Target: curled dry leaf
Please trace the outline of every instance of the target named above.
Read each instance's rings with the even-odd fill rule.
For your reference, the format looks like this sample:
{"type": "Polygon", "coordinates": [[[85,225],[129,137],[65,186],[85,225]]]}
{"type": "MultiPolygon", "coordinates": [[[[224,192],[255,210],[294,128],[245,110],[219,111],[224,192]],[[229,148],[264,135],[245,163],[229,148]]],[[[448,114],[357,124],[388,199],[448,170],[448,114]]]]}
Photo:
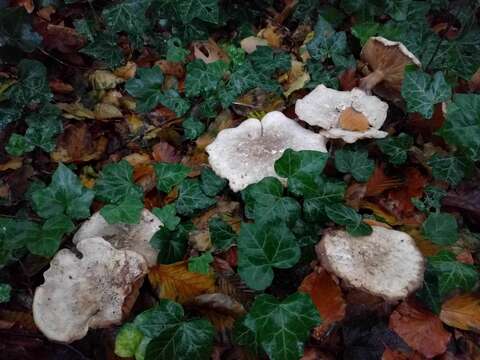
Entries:
{"type": "Polygon", "coordinates": [[[185,75],[185,69],[183,64],[178,62],[173,62],[165,60],[160,60],[155,63],[155,64],[159,66],[164,74],[167,75],[173,76],[177,78],[183,78],[185,75]]]}
{"type": "Polygon", "coordinates": [[[153,159],[157,162],[177,163],[181,161],[181,156],[175,148],[175,147],[164,141],[160,141],[152,147],[152,155],[153,159]]]}
{"type": "Polygon", "coordinates": [[[221,49],[218,45],[212,38],[207,41],[197,41],[192,43],[193,53],[195,59],[199,59],[208,64],[220,60],[227,62],[230,60],[228,56],[223,49],[221,49]]]}
{"type": "Polygon", "coordinates": [[[457,295],[443,303],[440,315],[440,319],[446,324],[453,327],[464,330],[472,331],[480,333],[480,296],[477,294],[460,294],[462,295],[457,295]]]}
{"type": "Polygon", "coordinates": [[[89,119],[95,119],[95,115],[93,111],[87,108],[80,102],[73,103],[56,103],[57,107],[63,111],[63,116],[68,119],[74,119],[78,120],[89,119]]]}
{"type": "Polygon", "coordinates": [[[133,61],[128,61],[126,64],[120,67],[115,69],[113,72],[114,75],[121,78],[125,80],[128,80],[134,77],[136,73],[137,67],[136,63],[132,62],[133,61]]]}
{"type": "Polygon", "coordinates": [[[444,353],[451,338],[451,334],[447,332],[439,318],[429,311],[412,302],[402,302],[390,316],[389,326],[393,330],[413,349],[417,351],[429,359],[444,353]]]}
{"type": "Polygon", "coordinates": [[[52,92],[60,94],[68,94],[73,92],[74,90],[73,86],[58,79],[54,79],[49,81],[49,86],[52,91],[52,92]]]}
{"type": "Polygon", "coordinates": [[[310,76],[308,72],[304,70],[304,65],[301,61],[293,60],[291,62],[291,67],[288,73],[286,73],[283,77],[279,79],[283,84],[283,88],[285,89],[284,93],[285,97],[289,96],[294,92],[298,90],[303,88],[310,80],[310,76]]]}
{"type": "Polygon", "coordinates": [[[258,34],[258,37],[265,39],[270,47],[276,48],[280,48],[282,44],[283,40],[283,35],[281,29],[277,26],[271,23],[269,23],[266,28],[262,29],[258,34]]]}
{"type": "Polygon", "coordinates": [[[0,164],[0,172],[6,171],[9,170],[15,170],[21,168],[23,164],[23,158],[21,157],[11,157],[7,162],[0,164]]]}
{"type": "Polygon", "coordinates": [[[212,293],[215,291],[215,283],[213,274],[205,275],[188,271],[188,261],[182,261],[168,265],[159,264],[150,269],[148,276],[150,283],[155,290],[159,298],[168,299],[178,302],[182,304],[190,301],[201,294],[212,293]]]}
{"type": "Polygon", "coordinates": [[[110,71],[106,70],[96,70],[88,76],[88,78],[93,89],[98,90],[106,90],[115,88],[118,85],[126,81],[125,79],[120,77],[116,75],[110,71]]]}
{"type": "Polygon", "coordinates": [[[100,103],[95,105],[94,110],[95,119],[100,120],[109,120],[123,117],[123,115],[121,111],[115,106],[107,103],[100,103]]]}

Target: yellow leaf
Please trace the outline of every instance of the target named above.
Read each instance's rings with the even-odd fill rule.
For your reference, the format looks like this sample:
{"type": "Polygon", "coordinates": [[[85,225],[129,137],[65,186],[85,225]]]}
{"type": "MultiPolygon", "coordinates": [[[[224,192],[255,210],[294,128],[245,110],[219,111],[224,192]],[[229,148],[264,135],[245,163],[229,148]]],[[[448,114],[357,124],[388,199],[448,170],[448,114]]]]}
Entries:
{"type": "Polygon", "coordinates": [[[19,157],[11,157],[7,162],[0,164],[0,171],[13,170],[19,169],[23,164],[23,158],[19,157]]]}
{"type": "Polygon", "coordinates": [[[95,117],[98,120],[106,120],[110,119],[123,117],[122,113],[118,108],[113,105],[105,103],[98,103],[100,104],[96,104],[94,109],[95,117]]]}
{"type": "Polygon", "coordinates": [[[57,103],[57,107],[61,109],[64,113],[63,116],[68,119],[74,119],[78,120],[87,119],[94,119],[95,117],[94,112],[87,108],[80,102],[76,102],[71,104],[65,103],[57,103]]]}
{"type": "Polygon", "coordinates": [[[211,293],[215,292],[215,283],[213,274],[206,275],[198,273],[189,272],[187,266],[189,262],[183,261],[168,265],[158,265],[150,269],[148,276],[150,282],[160,298],[169,299],[178,302],[182,304],[191,301],[195,297],[202,294],[211,293]]]}
{"type": "Polygon", "coordinates": [[[398,223],[397,219],[391,214],[383,209],[378,205],[374,203],[367,201],[364,200],[360,202],[360,208],[364,209],[368,209],[372,211],[374,215],[385,220],[386,223],[390,225],[397,225],[398,223]]]}
{"type": "Polygon", "coordinates": [[[125,79],[121,78],[122,77],[117,76],[111,72],[106,70],[97,70],[89,75],[89,80],[93,89],[100,90],[104,90],[111,89],[115,88],[118,84],[125,82],[125,79]]]}
{"type": "Polygon", "coordinates": [[[473,331],[480,333],[480,296],[472,294],[461,294],[463,295],[458,295],[448,300],[442,305],[442,309],[440,315],[440,319],[446,324],[453,327],[464,330],[473,331]]]}

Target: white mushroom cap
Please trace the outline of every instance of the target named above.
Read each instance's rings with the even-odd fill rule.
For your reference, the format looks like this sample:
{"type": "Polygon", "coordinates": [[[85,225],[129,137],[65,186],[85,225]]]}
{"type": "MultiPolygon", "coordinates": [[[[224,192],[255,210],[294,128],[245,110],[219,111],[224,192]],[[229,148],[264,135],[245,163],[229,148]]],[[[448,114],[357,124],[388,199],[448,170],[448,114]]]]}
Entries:
{"type": "Polygon", "coordinates": [[[135,252],[127,250],[116,250],[104,239],[99,237],[82,240],[77,245],[77,249],[84,255],[81,259],[68,249],[61,249],[51,261],[50,268],[44,273],[45,283],[36,289],[33,304],[33,314],[35,323],[48,339],[67,343],[80,339],[85,336],[89,328],[100,328],[121,323],[123,316],[123,308],[128,296],[137,296],[138,283],[148,271],[148,267],[143,257],[135,252]]]}
{"type": "Polygon", "coordinates": [[[154,266],[157,262],[158,251],[150,245],[150,239],[164,224],[152,213],[145,208],[142,212],[139,224],[109,224],[98,211],[92,215],[88,220],[84,222],[74,236],[72,241],[75,244],[84,239],[97,237],[101,237],[113,245],[117,249],[126,249],[134,251],[144,256],[149,266],[154,266]]]}
{"type": "Polygon", "coordinates": [[[224,129],[217,136],[214,142],[207,146],[206,150],[209,155],[209,163],[216,174],[229,180],[230,187],[234,192],[242,190],[248,186],[270,176],[278,177],[274,169],[274,162],[280,158],[285,150],[289,148],[297,151],[302,150],[313,150],[326,152],[325,141],[324,137],[306,129],[293,120],[288,118],[281,112],[275,111],[269,113],[263,117],[262,121],[253,118],[243,121],[237,128],[224,129]]]}
{"type": "Polygon", "coordinates": [[[421,286],[423,282],[424,266],[424,258],[416,246],[414,240],[406,233],[377,226],[372,226],[373,230],[372,235],[360,237],[354,237],[342,230],[333,230],[326,233],[316,247],[317,255],[321,261],[322,265],[352,286],[381,297],[388,301],[394,301],[402,299],[421,286]]]}
{"type": "Polygon", "coordinates": [[[299,118],[311,125],[321,127],[325,130],[320,133],[329,138],[341,138],[348,142],[353,142],[361,138],[382,138],[388,135],[386,132],[377,130],[382,126],[385,121],[387,116],[388,104],[382,101],[375,96],[368,95],[363,91],[357,88],[350,91],[340,91],[328,88],[323,85],[319,85],[315,89],[302,99],[300,99],[296,102],[295,111],[299,118]],[[363,131],[353,131],[340,128],[340,118],[345,109],[352,109],[356,112],[360,113],[368,121],[367,128],[363,131]]]}

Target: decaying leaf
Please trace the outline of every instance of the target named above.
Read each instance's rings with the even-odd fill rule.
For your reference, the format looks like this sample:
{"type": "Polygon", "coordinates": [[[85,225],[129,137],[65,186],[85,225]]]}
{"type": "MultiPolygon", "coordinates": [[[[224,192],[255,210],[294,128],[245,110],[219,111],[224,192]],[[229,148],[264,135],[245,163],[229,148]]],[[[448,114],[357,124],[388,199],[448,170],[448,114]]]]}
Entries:
{"type": "Polygon", "coordinates": [[[460,294],[462,295],[457,295],[443,303],[440,315],[440,319],[446,324],[456,328],[480,333],[480,296],[477,294],[460,294]]]}

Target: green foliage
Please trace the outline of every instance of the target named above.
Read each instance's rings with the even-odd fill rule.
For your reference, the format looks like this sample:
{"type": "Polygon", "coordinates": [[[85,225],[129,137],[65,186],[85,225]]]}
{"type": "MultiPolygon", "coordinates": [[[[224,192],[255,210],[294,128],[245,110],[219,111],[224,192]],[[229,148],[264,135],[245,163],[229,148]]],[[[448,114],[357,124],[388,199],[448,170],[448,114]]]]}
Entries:
{"type": "Polygon", "coordinates": [[[71,220],[66,215],[55,215],[57,216],[47,219],[42,226],[38,226],[37,231],[33,232],[33,230],[29,235],[29,239],[26,245],[29,251],[33,254],[45,257],[51,257],[58,251],[63,235],[71,232],[75,227],[71,220]]]}
{"type": "Polygon", "coordinates": [[[2,6],[0,13],[0,47],[7,45],[14,48],[19,48],[26,52],[32,52],[42,43],[42,37],[37,33],[33,31],[29,17],[26,11],[23,7],[19,7],[3,8],[2,6]]]}
{"type": "Polygon", "coordinates": [[[191,20],[198,19],[210,23],[217,24],[219,20],[219,9],[218,0],[168,0],[165,2],[169,2],[173,5],[175,12],[185,25],[193,21],[191,20]]]}
{"type": "Polygon", "coordinates": [[[126,224],[139,224],[141,217],[141,213],[144,207],[143,201],[137,197],[126,197],[119,202],[112,204],[108,204],[102,207],[100,211],[101,214],[109,224],[123,223],[126,224]]]}
{"type": "Polygon", "coordinates": [[[208,196],[212,197],[220,193],[223,189],[227,183],[227,180],[222,178],[216,175],[214,171],[209,168],[203,168],[201,172],[201,187],[203,192],[208,196]]]}
{"type": "Polygon", "coordinates": [[[184,180],[180,185],[179,190],[179,194],[178,198],[176,202],[176,206],[177,212],[181,215],[191,215],[198,211],[205,209],[215,204],[216,200],[208,196],[203,192],[199,180],[184,180]]]}
{"type": "Polygon", "coordinates": [[[242,320],[241,324],[244,333],[248,333],[249,337],[241,336],[241,332],[237,331],[236,337],[240,344],[250,347],[254,344],[259,344],[272,360],[292,360],[300,358],[303,354],[304,342],[308,339],[311,328],[321,323],[321,319],[317,310],[311,299],[307,294],[300,293],[296,293],[289,296],[282,301],[276,299],[270,295],[263,295],[257,296],[253,305],[246,317],[242,320]]]}
{"type": "Polygon", "coordinates": [[[184,131],[184,135],[186,139],[190,140],[194,140],[198,138],[201,134],[203,134],[206,128],[205,124],[203,122],[192,117],[188,117],[188,118],[184,120],[182,124],[184,131]]]}
{"type": "Polygon", "coordinates": [[[273,268],[279,268],[283,269],[291,267],[297,263],[300,257],[300,249],[293,234],[284,223],[270,223],[262,225],[256,224],[242,224],[238,240],[238,273],[248,286],[256,290],[262,290],[271,285],[274,275],[273,268]]]}
{"type": "Polygon", "coordinates": [[[143,333],[132,323],[126,323],[118,332],[116,336],[115,342],[115,346],[114,353],[120,357],[134,357],[141,342],[144,337],[143,333]]]}
{"type": "Polygon", "coordinates": [[[447,193],[446,191],[440,188],[428,185],[424,190],[424,197],[422,201],[417,198],[412,198],[411,201],[420,211],[428,213],[431,209],[438,210],[441,208],[441,200],[447,193]]]}
{"type": "Polygon", "coordinates": [[[165,228],[171,231],[172,231],[177,227],[181,220],[177,215],[176,217],[176,209],[174,204],[170,204],[166,205],[162,208],[153,208],[152,210],[153,214],[159,218],[162,222],[163,223],[165,228]]]}
{"type": "Polygon", "coordinates": [[[423,224],[422,227],[422,232],[425,237],[435,243],[439,245],[450,245],[454,243],[458,240],[458,228],[456,220],[454,216],[450,214],[446,213],[431,213],[423,224]]]}
{"type": "Polygon", "coordinates": [[[170,230],[166,227],[160,228],[154,235],[150,241],[151,245],[156,249],[159,250],[158,261],[161,264],[170,264],[182,260],[186,252],[188,239],[188,235],[190,227],[181,223],[174,230],[170,230]]]}
{"type": "Polygon", "coordinates": [[[229,248],[237,239],[237,235],[234,231],[231,226],[220,218],[216,217],[211,219],[210,219],[208,224],[209,228],[209,232],[212,243],[215,248],[221,250],[225,250],[229,248]]]}
{"type": "Polygon", "coordinates": [[[117,36],[114,34],[106,33],[102,33],[95,37],[93,41],[86,46],[81,49],[80,52],[93,57],[98,60],[102,61],[104,63],[110,68],[114,68],[120,66],[124,61],[124,57],[123,53],[121,49],[117,43],[117,36]]]}
{"type": "Polygon", "coordinates": [[[377,144],[382,152],[386,155],[390,163],[394,165],[400,165],[406,162],[409,149],[413,146],[413,139],[411,136],[404,133],[400,133],[397,137],[388,137],[384,139],[377,140],[377,144]]]}
{"type": "Polygon", "coordinates": [[[299,185],[298,192],[304,197],[303,208],[306,220],[311,222],[322,221],[326,219],[326,215],[325,206],[329,204],[339,203],[343,201],[346,188],[346,184],[343,182],[332,180],[319,176],[315,177],[305,177],[299,185]]]}
{"type": "Polygon", "coordinates": [[[367,223],[363,223],[361,215],[351,208],[339,203],[334,203],[332,204],[327,204],[325,208],[328,218],[338,224],[346,226],[347,232],[353,236],[364,236],[372,234],[372,229],[367,223]]]}
{"type": "Polygon", "coordinates": [[[432,118],[434,105],[443,101],[449,100],[452,94],[450,85],[445,80],[443,73],[439,72],[435,73],[433,77],[420,70],[407,70],[402,85],[401,93],[407,104],[407,108],[409,112],[417,112],[427,119],[432,118]]]}
{"type": "Polygon", "coordinates": [[[363,182],[368,181],[374,170],[375,166],[375,162],[368,158],[368,151],[355,151],[340,149],[335,152],[335,166],[337,170],[343,173],[351,173],[355,180],[363,182]]]}
{"type": "Polygon", "coordinates": [[[157,188],[161,191],[167,193],[171,191],[173,187],[180,184],[187,176],[191,169],[181,164],[163,163],[158,163],[154,165],[155,171],[157,178],[157,188]]]}
{"type": "Polygon", "coordinates": [[[443,156],[438,154],[436,154],[429,159],[428,163],[432,168],[432,173],[433,177],[437,180],[445,181],[452,185],[458,185],[465,175],[465,164],[462,160],[457,157],[453,155],[447,155],[443,156]]]}
{"type": "Polygon", "coordinates": [[[12,289],[10,285],[9,284],[1,283],[0,283],[0,303],[5,303],[9,301],[11,296],[11,291],[12,289]]]}
{"type": "Polygon", "coordinates": [[[133,181],[133,168],[126,160],[122,160],[116,163],[111,163],[104,166],[95,185],[95,189],[96,197],[103,201],[113,203],[118,203],[127,198],[139,198],[143,197],[143,192],[140,186],[136,185],[133,181]]]}
{"type": "Polygon", "coordinates": [[[290,69],[291,63],[291,59],[289,54],[284,52],[275,52],[271,47],[267,46],[259,46],[253,53],[248,56],[248,60],[252,63],[253,67],[258,73],[269,77],[273,75],[278,71],[286,71],[290,69]]]}
{"type": "Polygon", "coordinates": [[[188,97],[192,97],[200,95],[206,95],[217,88],[221,79],[222,79],[227,68],[227,64],[220,60],[207,64],[201,60],[197,59],[187,65],[187,73],[185,83],[186,94],[188,97]]]}
{"type": "Polygon", "coordinates": [[[211,253],[207,252],[199,256],[194,257],[190,257],[188,261],[188,271],[190,272],[194,272],[204,274],[208,274],[211,272],[210,269],[210,264],[214,259],[211,253]]]}

